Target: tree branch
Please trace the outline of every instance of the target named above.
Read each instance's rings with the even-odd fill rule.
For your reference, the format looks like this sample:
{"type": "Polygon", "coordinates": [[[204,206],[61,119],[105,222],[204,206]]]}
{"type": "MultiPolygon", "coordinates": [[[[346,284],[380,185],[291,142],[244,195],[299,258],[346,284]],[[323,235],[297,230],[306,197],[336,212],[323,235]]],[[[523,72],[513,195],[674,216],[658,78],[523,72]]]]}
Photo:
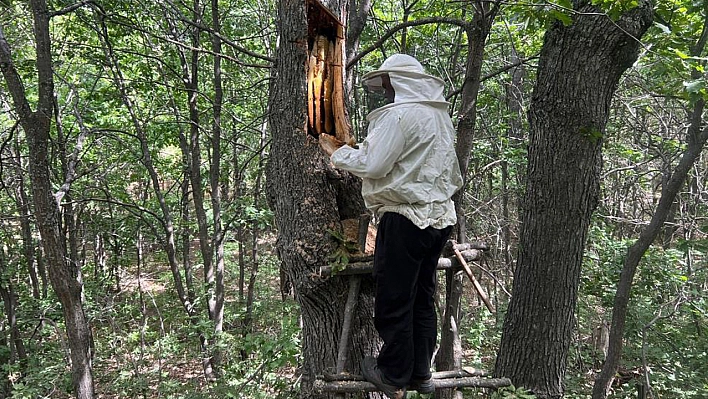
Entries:
{"type": "Polygon", "coordinates": [[[171,0],[166,1],[171,5],[177,14],[180,21],[206,32],[217,37],[227,44],[240,52],[260,60],[266,61],[272,64],[276,62],[275,58],[260,54],[247,49],[239,45],[220,34],[210,27],[193,21],[188,18],[181,13],[171,0]]]}
{"type": "MultiPolygon", "coordinates": [[[[435,379],[431,381],[436,389],[457,388],[473,387],[496,388],[511,386],[511,381],[507,378],[489,378],[467,377],[455,378],[435,379]]],[[[373,384],[367,381],[336,381],[330,382],[316,379],[313,387],[316,392],[330,392],[351,393],[374,392],[379,390],[373,384]]]]}
{"type": "Polygon", "coordinates": [[[55,16],[59,16],[67,14],[72,12],[84,6],[91,4],[95,4],[94,0],[84,0],[84,1],[77,3],[74,4],[57,11],[49,12],[49,18],[51,18],[55,16]]]}
{"type": "Polygon", "coordinates": [[[401,23],[396,25],[390,29],[380,38],[373,44],[367,48],[363,50],[349,61],[346,66],[346,69],[349,70],[360,60],[365,56],[378,48],[388,39],[401,30],[410,27],[431,24],[440,24],[444,23],[458,26],[466,29],[471,29],[471,25],[469,22],[454,18],[444,17],[432,17],[401,23]]]}
{"type": "Polygon", "coordinates": [[[11,50],[3,31],[1,24],[0,27],[0,69],[6,82],[20,120],[27,120],[30,116],[32,112],[29,103],[26,98],[24,86],[21,78],[12,60],[11,50]]]}
{"type": "MultiPolygon", "coordinates": [[[[84,143],[86,138],[90,132],[86,127],[78,107],[78,102],[79,96],[77,93],[73,98],[74,115],[79,126],[79,132],[74,149],[69,158],[67,171],[64,182],[54,195],[57,205],[60,205],[62,199],[68,192],[71,185],[77,178],[76,169],[81,151],[83,150],[84,143]]],[[[69,82],[65,82],[70,86],[71,91],[75,91],[75,88],[69,82]]]]}
{"type": "MultiPolygon", "coordinates": [[[[504,66],[488,74],[481,77],[479,82],[483,82],[518,66],[527,64],[531,61],[539,58],[539,55],[535,55],[530,57],[522,59],[504,66]]],[[[446,95],[446,99],[449,99],[461,93],[462,87],[451,92],[446,95]]]]}

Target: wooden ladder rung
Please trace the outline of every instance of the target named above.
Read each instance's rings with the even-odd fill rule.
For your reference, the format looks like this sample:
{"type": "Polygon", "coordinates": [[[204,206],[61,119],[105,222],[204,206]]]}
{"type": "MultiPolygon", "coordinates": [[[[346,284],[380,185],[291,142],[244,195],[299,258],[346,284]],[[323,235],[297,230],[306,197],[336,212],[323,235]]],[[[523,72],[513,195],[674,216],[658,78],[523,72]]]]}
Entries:
{"type": "MultiPolygon", "coordinates": [[[[507,378],[471,377],[448,378],[432,379],[433,384],[436,389],[457,388],[497,388],[511,386],[511,381],[507,378]]],[[[314,390],[320,393],[326,392],[347,393],[368,392],[379,391],[372,383],[362,380],[350,380],[328,381],[321,379],[316,379],[313,386],[314,390]]]]}

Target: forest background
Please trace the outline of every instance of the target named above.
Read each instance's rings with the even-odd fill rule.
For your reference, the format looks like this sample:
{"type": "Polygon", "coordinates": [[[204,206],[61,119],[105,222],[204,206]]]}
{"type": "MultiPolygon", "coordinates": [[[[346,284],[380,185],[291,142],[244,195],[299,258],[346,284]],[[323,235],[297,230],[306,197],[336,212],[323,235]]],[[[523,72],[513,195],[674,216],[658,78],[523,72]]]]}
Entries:
{"type": "MultiPolygon", "coordinates": [[[[271,155],[272,121],[279,116],[272,92],[279,44],[278,11],[285,4],[267,0],[194,2],[82,1],[1,0],[0,61],[4,79],[0,85],[0,290],[3,306],[0,342],[0,398],[79,397],[123,398],[298,397],[303,359],[301,308],[278,254],[276,218],[266,191],[266,170],[271,155]]],[[[353,134],[364,139],[366,109],[358,79],[395,51],[413,54],[433,74],[444,78],[453,118],[458,125],[466,109],[463,94],[473,29],[482,10],[488,24],[481,47],[474,128],[466,171],[468,183],[460,201],[468,240],[486,242],[490,248],[472,269],[498,311],[490,313],[468,283],[464,287],[458,329],[464,364],[494,371],[517,261],[528,169],[529,111],[546,31],[572,26],[583,5],[608,21],[618,21],[645,1],[482,1],[454,2],[433,0],[365,1],[346,2],[348,30],[358,30],[356,46],[347,47],[345,84],[353,134]]],[[[652,4],[653,23],[639,41],[638,59],[619,79],[605,128],[582,133],[603,148],[598,201],[588,225],[567,360],[563,360],[565,398],[588,398],[606,357],[619,279],[632,244],[651,227],[683,156],[706,136],[703,122],[705,46],[708,1],[664,0],[652,4]]],[[[708,250],[708,164],[701,145],[647,250],[635,274],[621,338],[625,345],[610,393],[618,397],[708,398],[708,270],[705,263],[708,250]]],[[[316,141],[302,133],[302,147],[316,148],[316,141]]],[[[484,390],[466,390],[465,397],[482,397],[484,390]]]]}

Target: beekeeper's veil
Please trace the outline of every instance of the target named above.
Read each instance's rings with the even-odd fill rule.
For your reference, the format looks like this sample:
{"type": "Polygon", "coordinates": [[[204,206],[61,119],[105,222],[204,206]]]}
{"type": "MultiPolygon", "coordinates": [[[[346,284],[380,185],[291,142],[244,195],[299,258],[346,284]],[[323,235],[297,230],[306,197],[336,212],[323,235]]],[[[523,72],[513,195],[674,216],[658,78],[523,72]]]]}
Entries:
{"type": "Polygon", "coordinates": [[[441,79],[427,74],[421,64],[414,57],[404,54],[394,54],[387,58],[379,69],[365,74],[362,78],[362,82],[371,98],[375,99],[378,95],[380,99],[378,105],[375,100],[371,101],[376,108],[392,103],[429,102],[447,104],[443,95],[444,83],[441,79]]]}

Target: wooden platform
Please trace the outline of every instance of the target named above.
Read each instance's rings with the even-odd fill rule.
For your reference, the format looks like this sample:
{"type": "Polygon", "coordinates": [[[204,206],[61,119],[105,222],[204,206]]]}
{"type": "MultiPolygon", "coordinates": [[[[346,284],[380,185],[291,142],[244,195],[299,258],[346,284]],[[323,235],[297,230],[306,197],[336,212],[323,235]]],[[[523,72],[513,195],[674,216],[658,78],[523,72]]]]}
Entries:
{"type": "MultiPolygon", "coordinates": [[[[328,265],[320,267],[318,273],[320,277],[328,278],[334,275],[341,276],[359,275],[366,274],[371,274],[373,270],[373,255],[368,257],[354,258],[350,259],[350,263],[345,266],[343,270],[333,273],[333,267],[328,265]]],[[[468,262],[476,261],[482,258],[485,248],[483,244],[477,243],[471,244],[456,244],[455,247],[460,253],[463,258],[468,262]]],[[[450,256],[444,256],[439,259],[437,267],[438,270],[457,269],[462,269],[461,263],[454,253],[450,256]]]]}
{"type": "MultiPolygon", "coordinates": [[[[440,389],[453,388],[457,389],[464,388],[497,388],[511,386],[511,381],[507,378],[493,378],[487,377],[487,372],[475,369],[465,368],[462,370],[456,371],[434,372],[432,378],[432,382],[436,389],[440,389]]],[[[345,373],[331,375],[325,375],[316,380],[313,387],[315,391],[322,393],[327,392],[346,393],[373,392],[378,390],[373,384],[365,381],[363,377],[358,375],[345,373]]]]}

